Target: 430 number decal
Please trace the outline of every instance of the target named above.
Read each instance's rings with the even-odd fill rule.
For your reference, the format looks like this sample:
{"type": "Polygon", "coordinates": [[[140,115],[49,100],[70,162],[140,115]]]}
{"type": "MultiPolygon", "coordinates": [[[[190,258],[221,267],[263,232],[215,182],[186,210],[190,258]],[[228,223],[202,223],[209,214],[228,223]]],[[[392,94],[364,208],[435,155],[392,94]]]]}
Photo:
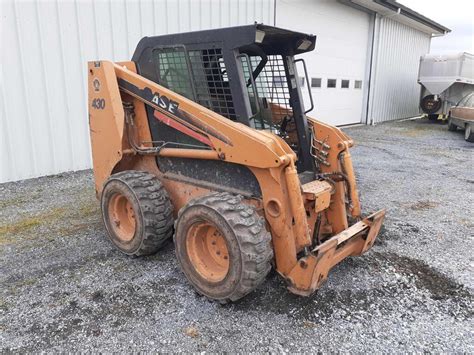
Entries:
{"type": "Polygon", "coordinates": [[[105,108],[105,100],[101,98],[95,98],[97,99],[93,99],[92,103],[92,107],[96,109],[100,109],[101,110],[105,108]]]}

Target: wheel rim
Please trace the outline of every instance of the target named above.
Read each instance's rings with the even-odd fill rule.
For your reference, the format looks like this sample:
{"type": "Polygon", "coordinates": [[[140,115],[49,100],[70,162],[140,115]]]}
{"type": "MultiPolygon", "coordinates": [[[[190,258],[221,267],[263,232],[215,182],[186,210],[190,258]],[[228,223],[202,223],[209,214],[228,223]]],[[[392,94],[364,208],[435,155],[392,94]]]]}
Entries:
{"type": "Polygon", "coordinates": [[[110,224],[114,230],[115,234],[120,240],[125,242],[129,241],[134,238],[136,226],[135,214],[132,204],[127,197],[119,193],[115,193],[111,198],[109,204],[109,214],[110,224]]]}
{"type": "Polygon", "coordinates": [[[469,137],[471,133],[471,126],[469,125],[467,125],[465,129],[465,140],[469,139],[469,137]]]}
{"type": "Polygon", "coordinates": [[[199,222],[192,225],[187,234],[186,239],[186,246],[190,262],[198,273],[205,279],[211,282],[218,282],[223,280],[226,276],[229,270],[229,255],[226,240],[216,227],[206,222],[199,222]]]}

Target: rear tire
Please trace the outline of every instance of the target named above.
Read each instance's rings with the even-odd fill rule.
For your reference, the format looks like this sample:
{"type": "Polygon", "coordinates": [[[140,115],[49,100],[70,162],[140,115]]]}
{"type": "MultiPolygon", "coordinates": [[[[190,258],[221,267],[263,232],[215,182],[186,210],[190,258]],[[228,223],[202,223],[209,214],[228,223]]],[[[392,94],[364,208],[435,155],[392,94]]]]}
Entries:
{"type": "Polygon", "coordinates": [[[103,220],[107,230],[108,237],[117,248],[125,254],[138,256],[154,254],[172,234],[173,226],[172,206],[168,195],[161,183],[154,175],[144,172],[130,170],[111,175],[105,184],[101,197],[101,205],[103,220]]]}
{"type": "Polygon", "coordinates": [[[176,231],[174,237],[176,254],[182,270],[188,280],[195,288],[198,293],[221,303],[236,301],[251,292],[264,281],[271,268],[271,263],[273,256],[270,233],[266,230],[264,218],[258,215],[254,207],[243,203],[242,196],[225,193],[216,193],[192,200],[180,210],[175,226],[176,231]]]}
{"type": "Polygon", "coordinates": [[[466,124],[465,131],[465,140],[468,142],[474,143],[474,131],[472,125],[473,124],[466,124]]]}
{"type": "Polygon", "coordinates": [[[457,131],[457,127],[452,121],[450,117],[448,120],[448,131],[452,131],[453,132],[457,131]]]}

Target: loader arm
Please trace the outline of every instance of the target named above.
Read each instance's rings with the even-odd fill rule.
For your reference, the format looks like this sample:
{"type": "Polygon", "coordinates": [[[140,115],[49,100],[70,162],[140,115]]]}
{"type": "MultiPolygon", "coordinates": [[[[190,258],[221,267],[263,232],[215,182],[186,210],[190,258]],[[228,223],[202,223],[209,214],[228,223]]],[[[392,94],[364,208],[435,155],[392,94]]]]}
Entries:
{"type": "MultiPolygon", "coordinates": [[[[138,167],[146,160],[150,156],[175,157],[225,161],[247,167],[256,176],[262,192],[261,198],[252,198],[261,208],[271,231],[277,271],[287,280],[292,291],[302,295],[309,295],[322,284],[331,268],[347,256],[361,254],[371,247],[383,220],[384,210],[349,226],[347,211],[354,217],[360,218],[359,202],[349,150],[354,142],[336,128],[309,118],[309,124],[313,131],[313,153],[320,168],[320,175],[312,186],[317,186],[319,190],[306,188],[301,185],[296,169],[296,154],[281,138],[268,132],[260,131],[230,120],[136,73],[135,62],[114,63],[106,61],[89,62],[89,111],[96,191],[100,195],[104,181],[113,172],[120,170],[121,164],[138,167]],[[151,142],[150,129],[145,113],[145,106],[154,109],[154,118],[175,129],[204,143],[204,147],[183,149],[170,147],[163,142],[151,142]],[[325,236],[314,248],[313,237],[325,236]],[[322,227],[315,228],[317,219],[322,227]],[[345,201],[349,194],[349,206],[345,201]]],[[[169,191],[175,208],[179,210],[186,201],[177,197],[178,191],[169,191]]],[[[159,167],[152,168],[160,175],[159,167]]]]}

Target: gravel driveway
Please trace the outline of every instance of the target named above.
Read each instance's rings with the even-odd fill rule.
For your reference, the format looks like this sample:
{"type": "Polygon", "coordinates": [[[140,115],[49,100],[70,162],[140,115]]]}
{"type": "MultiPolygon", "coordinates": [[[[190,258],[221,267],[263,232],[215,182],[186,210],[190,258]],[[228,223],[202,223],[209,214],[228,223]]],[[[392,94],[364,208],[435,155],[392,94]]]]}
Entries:
{"type": "Polygon", "coordinates": [[[474,352],[473,315],[474,144],[464,142],[462,134],[447,131],[447,127],[423,121],[406,121],[369,127],[353,127],[345,130],[357,141],[352,154],[358,178],[363,208],[366,213],[385,207],[389,213],[375,248],[362,257],[348,259],[334,269],[324,287],[310,298],[301,298],[290,294],[274,271],[259,289],[236,304],[220,306],[195,294],[178,267],[171,242],[157,255],[141,258],[127,257],[115,250],[105,236],[94,191],[91,170],[0,185],[0,352],[74,351],[79,350],[96,352],[158,350],[164,352],[189,351],[249,351],[396,352],[474,352]]]}

